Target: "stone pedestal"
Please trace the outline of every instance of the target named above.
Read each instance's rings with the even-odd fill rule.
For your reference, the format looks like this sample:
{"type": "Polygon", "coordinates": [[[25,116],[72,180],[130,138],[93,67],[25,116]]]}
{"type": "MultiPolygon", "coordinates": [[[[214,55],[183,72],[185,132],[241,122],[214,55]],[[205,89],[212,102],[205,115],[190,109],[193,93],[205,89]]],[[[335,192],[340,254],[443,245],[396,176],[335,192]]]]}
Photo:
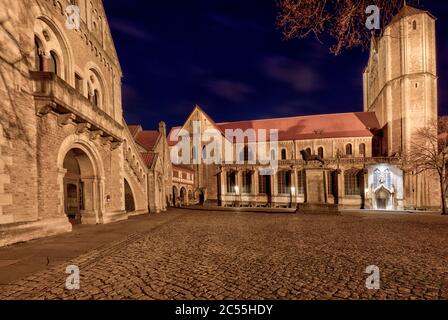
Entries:
{"type": "Polygon", "coordinates": [[[328,170],[324,168],[309,168],[305,170],[306,182],[305,203],[297,205],[299,212],[304,213],[327,214],[340,214],[337,204],[333,204],[327,203],[328,196],[327,193],[328,188],[327,183],[326,174],[328,170]]]}

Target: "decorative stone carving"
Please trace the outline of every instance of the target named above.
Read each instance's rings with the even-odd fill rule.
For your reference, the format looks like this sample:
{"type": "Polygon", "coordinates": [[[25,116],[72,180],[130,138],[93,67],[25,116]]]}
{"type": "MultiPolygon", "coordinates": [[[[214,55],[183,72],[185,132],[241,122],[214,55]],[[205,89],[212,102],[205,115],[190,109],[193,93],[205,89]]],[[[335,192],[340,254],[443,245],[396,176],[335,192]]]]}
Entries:
{"type": "Polygon", "coordinates": [[[118,148],[122,143],[123,142],[118,141],[116,142],[112,142],[111,145],[111,149],[112,151],[118,148]]]}
{"type": "Polygon", "coordinates": [[[77,126],[76,134],[78,134],[78,135],[86,132],[91,128],[91,124],[87,123],[79,123],[77,126]]]}
{"type": "Polygon", "coordinates": [[[70,124],[72,124],[76,117],[73,113],[68,113],[66,114],[62,114],[58,116],[58,125],[63,126],[70,124]]]}
{"type": "Polygon", "coordinates": [[[50,102],[50,103],[40,106],[39,105],[36,109],[36,114],[39,116],[44,116],[51,112],[56,108],[56,104],[54,102],[50,102]]]}
{"type": "Polygon", "coordinates": [[[97,139],[101,136],[103,135],[103,131],[101,130],[94,130],[96,131],[92,131],[90,135],[90,139],[93,141],[97,139]]]}
{"type": "Polygon", "coordinates": [[[113,141],[113,138],[109,136],[110,137],[104,137],[103,140],[103,145],[107,145],[109,143],[113,141]]]}

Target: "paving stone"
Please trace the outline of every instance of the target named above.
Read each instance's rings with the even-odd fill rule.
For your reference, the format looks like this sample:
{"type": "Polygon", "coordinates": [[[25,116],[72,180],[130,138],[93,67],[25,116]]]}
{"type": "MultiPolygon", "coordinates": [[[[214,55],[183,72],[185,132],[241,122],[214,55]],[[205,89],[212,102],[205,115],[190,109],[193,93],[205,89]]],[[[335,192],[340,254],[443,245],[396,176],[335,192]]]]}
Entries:
{"type": "MultiPolygon", "coordinates": [[[[275,215],[256,213],[202,212],[185,210],[175,210],[181,217],[171,220],[159,215],[167,222],[146,230],[142,230],[58,265],[53,266],[7,285],[1,285],[0,299],[219,299],[448,299],[448,247],[444,246],[448,229],[448,218],[428,215],[354,214],[345,214],[341,216],[275,215]],[[65,267],[70,264],[79,265],[81,273],[81,290],[66,290],[64,286],[66,277],[65,267]],[[367,276],[364,269],[372,264],[380,267],[380,290],[370,290],[365,287],[367,276]]],[[[94,228],[90,236],[94,237],[94,228]]]]}

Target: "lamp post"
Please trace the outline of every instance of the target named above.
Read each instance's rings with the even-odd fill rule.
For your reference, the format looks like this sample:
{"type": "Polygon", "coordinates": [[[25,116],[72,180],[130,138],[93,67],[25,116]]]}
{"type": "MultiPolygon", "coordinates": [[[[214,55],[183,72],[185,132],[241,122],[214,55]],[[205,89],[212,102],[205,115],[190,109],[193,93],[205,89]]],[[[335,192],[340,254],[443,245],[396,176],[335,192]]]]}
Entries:
{"type": "Polygon", "coordinates": [[[239,186],[234,186],[235,194],[235,206],[239,206],[239,201],[236,200],[239,199],[239,186]]]}
{"type": "Polygon", "coordinates": [[[292,209],[293,200],[295,196],[296,188],[293,186],[292,185],[290,192],[291,190],[290,195],[290,206],[292,209]]]}

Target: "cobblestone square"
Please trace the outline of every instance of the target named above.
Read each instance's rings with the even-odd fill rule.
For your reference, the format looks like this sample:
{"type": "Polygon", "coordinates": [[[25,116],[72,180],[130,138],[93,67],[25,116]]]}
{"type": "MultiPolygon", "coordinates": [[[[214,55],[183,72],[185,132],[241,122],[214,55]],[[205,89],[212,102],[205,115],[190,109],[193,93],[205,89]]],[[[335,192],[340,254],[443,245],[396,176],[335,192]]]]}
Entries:
{"type": "MultiPolygon", "coordinates": [[[[0,299],[448,299],[448,218],[432,214],[417,214],[346,212],[341,216],[193,211],[185,209],[172,209],[165,214],[149,215],[114,226],[122,233],[112,241],[100,244],[65,261],[61,260],[23,278],[0,286],[0,299]],[[76,264],[80,269],[80,290],[67,290],[65,267],[76,264]],[[375,265],[380,268],[380,290],[366,289],[366,266],[375,265]]],[[[92,227],[81,235],[56,236],[45,242],[63,247],[65,242],[71,247],[85,238],[95,239],[96,228],[92,227]]],[[[0,273],[14,270],[14,260],[6,255],[13,250],[20,251],[20,247],[13,246],[0,249],[0,273]],[[13,264],[5,271],[8,264],[13,264]]],[[[31,244],[38,249],[41,239],[31,244]]]]}

